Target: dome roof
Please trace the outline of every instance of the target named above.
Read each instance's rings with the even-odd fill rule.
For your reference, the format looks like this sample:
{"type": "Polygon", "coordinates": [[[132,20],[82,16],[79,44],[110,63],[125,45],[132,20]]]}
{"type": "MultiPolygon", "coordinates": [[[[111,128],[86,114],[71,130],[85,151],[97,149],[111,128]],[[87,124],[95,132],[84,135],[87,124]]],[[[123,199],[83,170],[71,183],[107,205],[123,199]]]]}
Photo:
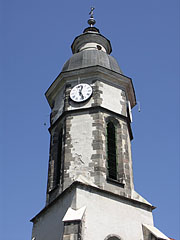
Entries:
{"type": "Polygon", "coordinates": [[[101,50],[96,49],[90,50],[84,50],[74,54],[64,65],[62,71],[68,71],[83,68],[93,66],[101,66],[119,73],[122,73],[118,64],[115,58],[111,56],[105,52],[101,50]]]}

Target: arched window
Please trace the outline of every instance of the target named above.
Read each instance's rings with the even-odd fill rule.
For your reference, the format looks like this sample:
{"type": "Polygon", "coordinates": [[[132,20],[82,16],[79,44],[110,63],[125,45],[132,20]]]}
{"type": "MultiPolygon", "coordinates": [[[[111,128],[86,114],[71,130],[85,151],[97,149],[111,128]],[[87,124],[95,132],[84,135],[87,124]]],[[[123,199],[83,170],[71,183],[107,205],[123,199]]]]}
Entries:
{"type": "Polygon", "coordinates": [[[106,240],[121,240],[121,238],[119,236],[111,234],[112,235],[108,235],[105,239],[106,240]]]}
{"type": "Polygon", "coordinates": [[[107,125],[107,155],[108,173],[108,177],[112,179],[117,180],[117,167],[116,150],[116,130],[114,125],[110,120],[107,125]]]}
{"type": "Polygon", "coordinates": [[[62,141],[63,135],[63,129],[61,128],[59,133],[58,142],[57,156],[56,169],[56,175],[55,184],[56,186],[60,184],[61,171],[62,161],[62,143],[63,139],[62,141]]]}
{"type": "Polygon", "coordinates": [[[108,238],[108,240],[119,240],[121,239],[115,236],[111,236],[113,237],[108,238]]]}

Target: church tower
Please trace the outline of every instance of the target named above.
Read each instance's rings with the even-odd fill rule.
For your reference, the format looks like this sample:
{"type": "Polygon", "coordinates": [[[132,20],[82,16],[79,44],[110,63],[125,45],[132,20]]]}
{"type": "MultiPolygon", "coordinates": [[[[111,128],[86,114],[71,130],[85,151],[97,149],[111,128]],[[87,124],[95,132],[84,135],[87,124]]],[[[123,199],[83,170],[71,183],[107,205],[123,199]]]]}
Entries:
{"type": "Polygon", "coordinates": [[[133,137],[131,127],[132,116],[131,109],[137,104],[132,79],[123,74],[115,58],[110,55],[112,50],[110,41],[100,33],[98,29],[94,26],[93,7],[88,22],[90,26],[85,29],[82,34],[76,37],[71,46],[73,55],[64,65],[61,72],[46,92],[46,97],[51,108],[50,123],[50,149],[46,206],[32,219],[33,225],[32,240],[134,240],[169,239],[154,227],[152,213],[154,207],[137,193],[134,189],[131,150],[131,141],[133,137]]]}

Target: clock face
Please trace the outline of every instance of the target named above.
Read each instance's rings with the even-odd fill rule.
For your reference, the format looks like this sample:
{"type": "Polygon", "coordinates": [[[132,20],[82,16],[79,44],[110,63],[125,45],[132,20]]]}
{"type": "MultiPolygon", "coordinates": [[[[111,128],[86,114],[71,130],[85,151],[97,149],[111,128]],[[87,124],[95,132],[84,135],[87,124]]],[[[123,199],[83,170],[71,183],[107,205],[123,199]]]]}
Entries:
{"type": "Polygon", "coordinates": [[[78,102],[82,102],[88,99],[92,94],[92,87],[88,84],[82,83],[80,84],[79,84],[72,88],[71,92],[70,93],[70,97],[73,101],[78,102]]]}

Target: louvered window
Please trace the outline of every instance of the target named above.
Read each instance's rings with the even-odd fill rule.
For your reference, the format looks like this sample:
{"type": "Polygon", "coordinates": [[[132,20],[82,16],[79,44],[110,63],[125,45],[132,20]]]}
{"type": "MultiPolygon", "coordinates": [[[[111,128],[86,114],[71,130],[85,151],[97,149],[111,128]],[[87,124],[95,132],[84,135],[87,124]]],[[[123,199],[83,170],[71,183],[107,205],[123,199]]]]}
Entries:
{"type": "Polygon", "coordinates": [[[116,154],[116,130],[114,124],[111,122],[110,121],[107,125],[107,148],[108,166],[108,177],[112,179],[117,180],[117,171],[116,154]]]}
{"type": "Polygon", "coordinates": [[[60,184],[61,171],[62,159],[62,136],[63,138],[62,134],[63,136],[62,132],[63,134],[63,130],[61,127],[58,140],[58,151],[57,155],[56,170],[56,176],[55,185],[58,186],[56,185],[60,184]]]}

